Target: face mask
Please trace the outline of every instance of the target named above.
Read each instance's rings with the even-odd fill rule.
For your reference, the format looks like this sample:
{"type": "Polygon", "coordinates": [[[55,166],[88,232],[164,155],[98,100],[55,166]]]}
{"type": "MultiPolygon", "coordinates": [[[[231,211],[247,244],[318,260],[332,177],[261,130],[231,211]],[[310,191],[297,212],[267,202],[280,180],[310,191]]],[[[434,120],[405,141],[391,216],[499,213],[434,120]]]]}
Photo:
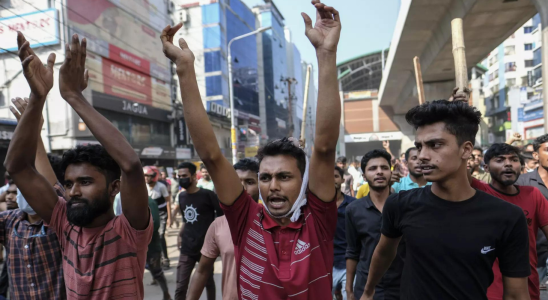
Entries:
{"type": "Polygon", "coordinates": [[[188,189],[189,186],[190,188],[191,183],[190,178],[180,178],[179,180],[179,184],[182,188],[187,189],[188,189]]]}
{"type": "Polygon", "coordinates": [[[19,190],[17,190],[17,196],[16,201],[18,205],[20,210],[30,215],[35,215],[36,213],[28,203],[19,190]]]}
{"type": "Polygon", "coordinates": [[[535,170],[536,169],[532,169],[526,168],[526,170],[529,174],[529,172],[534,172],[535,170]]]}

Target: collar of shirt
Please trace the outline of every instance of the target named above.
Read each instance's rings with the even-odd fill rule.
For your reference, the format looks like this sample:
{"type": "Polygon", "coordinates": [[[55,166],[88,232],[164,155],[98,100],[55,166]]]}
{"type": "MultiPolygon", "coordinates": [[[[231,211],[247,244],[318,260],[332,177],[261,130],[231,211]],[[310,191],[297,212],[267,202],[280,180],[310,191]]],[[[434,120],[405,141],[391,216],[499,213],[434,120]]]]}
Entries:
{"type": "MultiPolygon", "coordinates": [[[[269,230],[276,227],[282,227],[282,226],[275,222],[273,218],[267,212],[266,214],[264,209],[263,208],[261,219],[264,229],[269,230]]],[[[302,227],[302,220],[301,218],[296,222],[291,222],[284,228],[299,229],[302,227]]]]}
{"type": "Polygon", "coordinates": [[[344,195],[344,199],[340,206],[339,205],[339,209],[343,208],[350,204],[350,202],[352,198],[352,197],[345,194],[342,195],[344,195]]]}
{"type": "Polygon", "coordinates": [[[28,223],[29,226],[42,226],[43,224],[43,220],[41,220],[35,223],[30,223],[30,222],[27,217],[27,213],[24,212],[20,210],[17,213],[16,217],[19,221],[28,223]]]}
{"type": "Polygon", "coordinates": [[[545,185],[542,179],[539,174],[538,168],[533,172],[531,173],[535,173],[531,176],[530,180],[538,181],[537,182],[537,184],[545,186],[545,185]]]}

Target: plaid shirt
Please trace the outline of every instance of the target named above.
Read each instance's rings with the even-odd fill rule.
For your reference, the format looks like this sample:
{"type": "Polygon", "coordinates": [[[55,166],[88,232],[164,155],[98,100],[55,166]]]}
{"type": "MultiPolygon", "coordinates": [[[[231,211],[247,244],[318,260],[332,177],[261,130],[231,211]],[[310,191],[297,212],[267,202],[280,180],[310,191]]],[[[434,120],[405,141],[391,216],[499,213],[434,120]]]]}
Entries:
{"type": "MultiPolygon", "coordinates": [[[[7,263],[10,282],[9,287],[10,299],[66,299],[66,290],[64,282],[62,267],[62,253],[57,236],[53,230],[44,225],[42,220],[31,225],[27,219],[27,214],[18,209],[0,213],[0,243],[5,245],[7,253],[7,263]]],[[[55,190],[60,197],[65,192],[60,185],[56,185],[55,190]]]]}

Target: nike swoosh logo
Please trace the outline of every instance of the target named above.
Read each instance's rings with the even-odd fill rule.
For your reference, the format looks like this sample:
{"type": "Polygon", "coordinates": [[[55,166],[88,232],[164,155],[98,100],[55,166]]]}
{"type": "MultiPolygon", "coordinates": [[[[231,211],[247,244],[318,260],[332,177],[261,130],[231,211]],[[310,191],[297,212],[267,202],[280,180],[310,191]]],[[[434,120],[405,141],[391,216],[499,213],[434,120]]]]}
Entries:
{"type": "Polygon", "coordinates": [[[484,250],[482,248],[481,253],[483,254],[487,254],[487,253],[492,251],[496,249],[492,249],[484,250]]]}

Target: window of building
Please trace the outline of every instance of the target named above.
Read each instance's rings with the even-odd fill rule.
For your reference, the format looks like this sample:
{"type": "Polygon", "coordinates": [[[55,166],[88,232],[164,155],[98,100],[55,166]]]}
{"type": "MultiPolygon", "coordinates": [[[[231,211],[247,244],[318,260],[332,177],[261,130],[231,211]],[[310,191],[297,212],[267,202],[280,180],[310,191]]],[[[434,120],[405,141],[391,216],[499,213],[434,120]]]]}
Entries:
{"type": "Polygon", "coordinates": [[[218,76],[207,76],[206,79],[206,96],[211,96],[222,95],[222,79],[221,75],[216,75],[218,76]]]}
{"type": "Polygon", "coordinates": [[[514,62],[509,62],[505,64],[505,72],[511,72],[516,71],[516,63],[514,62]]]}
{"type": "Polygon", "coordinates": [[[492,56],[489,60],[489,66],[491,66],[498,62],[498,58],[495,54],[495,56],[492,56]]]}
{"type": "Polygon", "coordinates": [[[536,66],[542,63],[542,59],[541,50],[543,48],[537,48],[533,53],[533,65],[536,66]]]}
{"type": "Polygon", "coordinates": [[[515,46],[511,45],[513,46],[506,46],[504,49],[504,55],[515,55],[515,46]]]}
{"type": "Polygon", "coordinates": [[[219,51],[213,51],[211,52],[205,52],[204,54],[205,72],[209,72],[220,71],[221,69],[221,52],[219,51]]]}
{"type": "Polygon", "coordinates": [[[529,44],[524,44],[524,48],[526,51],[534,49],[533,48],[533,44],[531,43],[527,43],[529,44]]]}
{"type": "Polygon", "coordinates": [[[533,67],[534,65],[534,61],[532,60],[525,60],[525,67],[533,67]]]}
{"type": "Polygon", "coordinates": [[[507,79],[506,82],[506,86],[509,87],[514,87],[516,84],[516,79],[514,78],[510,78],[512,79],[507,79]]]}
{"type": "Polygon", "coordinates": [[[525,26],[524,29],[524,33],[527,34],[531,33],[533,31],[533,27],[531,26],[525,26]]]}

